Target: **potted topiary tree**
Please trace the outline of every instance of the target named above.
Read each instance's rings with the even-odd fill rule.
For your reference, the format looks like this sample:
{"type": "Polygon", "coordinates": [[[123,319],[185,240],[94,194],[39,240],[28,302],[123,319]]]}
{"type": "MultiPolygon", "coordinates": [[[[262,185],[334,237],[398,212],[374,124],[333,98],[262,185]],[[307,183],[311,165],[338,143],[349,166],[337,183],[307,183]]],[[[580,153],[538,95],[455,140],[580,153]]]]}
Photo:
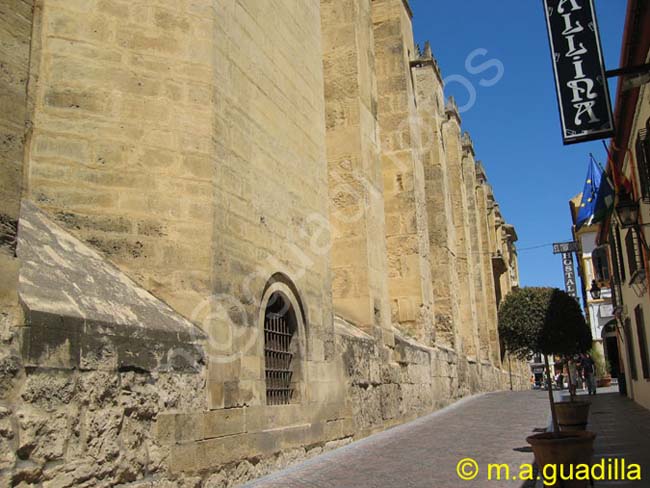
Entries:
{"type": "Polygon", "coordinates": [[[559,427],[561,431],[574,430],[585,430],[587,425],[590,405],[589,401],[582,400],[580,401],[576,400],[576,390],[573,384],[572,367],[578,370],[578,366],[576,359],[569,357],[565,359],[565,363],[569,372],[568,376],[570,401],[555,402],[555,406],[559,427]]]}
{"type": "Polygon", "coordinates": [[[532,447],[540,469],[549,464],[561,465],[566,464],[589,464],[593,451],[594,433],[586,431],[560,431],[556,406],[553,396],[551,372],[548,362],[548,355],[557,355],[567,357],[587,351],[590,347],[592,340],[590,328],[586,323],[579,305],[575,299],[563,291],[555,288],[531,287],[523,287],[508,294],[499,309],[499,332],[506,348],[510,353],[524,359],[535,353],[541,353],[544,357],[553,431],[530,436],[526,439],[532,447]]]}

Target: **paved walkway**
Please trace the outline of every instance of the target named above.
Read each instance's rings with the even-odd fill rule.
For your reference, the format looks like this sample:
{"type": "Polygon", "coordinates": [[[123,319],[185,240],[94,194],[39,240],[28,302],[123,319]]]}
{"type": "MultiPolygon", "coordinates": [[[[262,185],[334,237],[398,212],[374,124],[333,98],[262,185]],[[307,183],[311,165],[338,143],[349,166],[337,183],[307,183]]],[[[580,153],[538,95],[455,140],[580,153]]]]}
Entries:
{"type": "Polygon", "coordinates": [[[245,485],[252,488],[278,487],[341,488],[386,487],[412,488],[481,487],[521,486],[521,482],[487,481],[486,469],[487,463],[508,463],[514,472],[523,463],[531,463],[533,456],[525,440],[534,428],[543,428],[547,426],[548,399],[545,391],[491,393],[466,399],[435,413],[375,435],[245,485]],[[477,460],[480,470],[475,481],[462,481],[456,475],[456,464],[466,456],[477,460]]]}
{"type": "MultiPolygon", "coordinates": [[[[375,435],[247,484],[251,488],[364,488],[368,487],[431,488],[460,487],[464,488],[543,486],[541,482],[527,484],[520,481],[487,481],[487,463],[507,463],[514,474],[518,473],[521,463],[532,463],[533,455],[524,439],[536,428],[545,428],[549,423],[547,392],[543,391],[489,393],[463,400],[445,409],[414,421],[375,435]],[[456,464],[465,457],[476,459],[480,474],[472,481],[461,481],[456,474],[456,464]]],[[[642,467],[642,482],[595,482],[595,488],[632,487],[650,487],[650,412],[610,389],[600,389],[597,396],[588,398],[592,401],[589,429],[597,433],[595,445],[595,463],[602,458],[625,458],[626,463],[639,463],[642,467]]]]}
{"type": "Polygon", "coordinates": [[[595,488],[613,488],[650,487],[650,412],[627,398],[620,395],[616,388],[599,389],[596,396],[586,397],[592,402],[588,429],[597,434],[594,446],[594,462],[599,463],[603,457],[606,463],[612,459],[625,459],[626,464],[637,463],[642,467],[642,480],[637,482],[615,481],[608,482],[600,481],[595,483],[595,488]]]}

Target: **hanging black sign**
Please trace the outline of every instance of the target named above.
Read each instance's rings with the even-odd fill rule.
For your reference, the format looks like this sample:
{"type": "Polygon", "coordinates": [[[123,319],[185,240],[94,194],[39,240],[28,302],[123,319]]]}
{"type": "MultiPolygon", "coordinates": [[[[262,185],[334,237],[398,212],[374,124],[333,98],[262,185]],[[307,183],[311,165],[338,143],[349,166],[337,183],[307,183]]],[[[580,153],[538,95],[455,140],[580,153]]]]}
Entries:
{"type": "Polygon", "coordinates": [[[577,290],[575,272],[574,264],[573,259],[573,255],[570,251],[562,254],[562,259],[564,275],[565,287],[566,293],[572,296],[577,300],[577,290]]]}
{"type": "Polygon", "coordinates": [[[571,252],[579,252],[579,246],[577,241],[568,241],[570,242],[553,243],[553,253],[556,254],[571,252]]]}
{"type": "Polygon", "coordinates": [[[614,128],[609,91],[604,66],[596,17],[592,0],[543,0],[544,4],[562,128],[564,144],[568,144],[612,137],[614,128]]]}

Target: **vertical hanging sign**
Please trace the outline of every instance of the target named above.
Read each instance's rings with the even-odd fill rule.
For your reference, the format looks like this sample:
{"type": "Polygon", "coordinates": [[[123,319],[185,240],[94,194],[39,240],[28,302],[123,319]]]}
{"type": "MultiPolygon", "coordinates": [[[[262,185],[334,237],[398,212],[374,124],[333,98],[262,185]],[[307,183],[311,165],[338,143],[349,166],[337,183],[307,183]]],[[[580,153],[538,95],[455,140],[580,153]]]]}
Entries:
{"type": "Polygon", "coordinates": [[[565,286],[565,291],[577,300],[578,300],[577,288],[573,258],[573,253],[579,251],[579,244],[575,241],[569,241],[571,242],[553,243],[553,254],[562,254],[562,261],[565,286]]]}
{"type": "Polygon", "coordinates": [[[543,0],[544,5],[562,129],[563,143],[569,144],[612,137],[614,129],[610,97],[604,66],[597,22],[594,9],[593,0],[543,0]]]}
{"type": "Polygon", "coordinates": [[[562,253],[562,259],[564,275],[565,289],[566,292],[577,300],[578,300],[576,281],[574,265],[573,259],[573,255],[571,252],[562,253]]]}

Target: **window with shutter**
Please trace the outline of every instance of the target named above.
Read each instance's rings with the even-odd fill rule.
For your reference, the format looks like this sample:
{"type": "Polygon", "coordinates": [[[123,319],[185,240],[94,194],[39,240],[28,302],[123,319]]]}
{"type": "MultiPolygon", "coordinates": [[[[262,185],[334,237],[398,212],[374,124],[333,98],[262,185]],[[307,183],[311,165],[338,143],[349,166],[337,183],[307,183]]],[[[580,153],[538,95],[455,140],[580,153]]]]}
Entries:
{"type": "Polygon", "coordinates": [[[637,168],[639,176],[639,182],[642,198],[644,201],[650,203],[650,139],[647,127],[639,131],[636,143],[636,152],[637,168]]]}
{"type": "Polygon", "coordinates": [[[608,255],[606,246],[598,246],[592,253],[592,259],[595,277],[596,281],[600,282],[604,282],[609,281],[610,277],[608,255]]]}
{"type": "Polygon", "coordinates": [[[628,268],[630,273],[630,278],[633,278],[635,273],[641,268],[641,257],[636,234],[634,229],[629,229],[626,235],[625,240],[626,251],[628,264],[628,268]]]}
{"type": "Polygon", "coordinates": [[[626,279],[625,263],[623,257],[623,251],[620,234],[620,230],[617,226],[614,231],[615,237],[616,257],[618,261],[619,268],[620,274],[620,282],[618,283],[623,283],[626,279]]]}

